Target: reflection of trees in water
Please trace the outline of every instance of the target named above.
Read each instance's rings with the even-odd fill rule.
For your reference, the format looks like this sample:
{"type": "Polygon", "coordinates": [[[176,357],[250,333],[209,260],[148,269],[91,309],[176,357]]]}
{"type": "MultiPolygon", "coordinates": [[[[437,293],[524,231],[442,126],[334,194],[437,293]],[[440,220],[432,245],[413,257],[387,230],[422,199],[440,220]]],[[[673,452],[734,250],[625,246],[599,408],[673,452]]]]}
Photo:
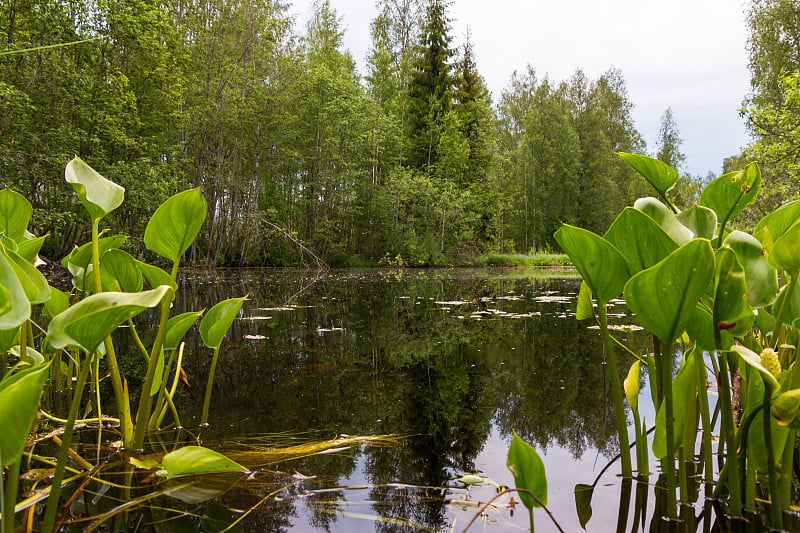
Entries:
{"type": "MultiPolygon", "coordinates": [[[[221,353],[212,401],[210,437],[315,429],[352,434],[396,433],[410,437],[399,447],[390,449],[369,448],[363,451],[367,477],[375,484],[402,483],[441,487],[457,474],[472,470],[494,422],[507,437],[513,429],[539,449],[562,445],[578,458],[590,446],[609,456],[616,447],[612,405],[605,388],[599,333],[574,320],[574,316],[557,317],[575,304],[535,302],[543,289],[577,292],[576,281],[491,280],[470,275],[465,279],[440,271],[432,275],[377,273],[298,279],[296,271],[211,272],[212,283],[205,283],[201,276],[188,275],[175,312],[206,307],[225,298],[251,294],[243,312],[245,316],[273,316],[268,320],[236,320],[221,353]],[[541,312],[543,316],[476,320],[469,313],[483,309],[500,309],[516,313],[541,312]],[[473,302],[444,311],[433,302],[454,300],[473,302]],[[261,311],[256,308],[283,306],[290,302],[300,307],[292,311],[261,311]],[[519,295],[519,300],[495,300],[495,296],[519,295]],[[268,337],[261,340],[245,340],[244,335],[268,337]],[[317,331],[336,327],[344,331],[317,331]]],[[[388,517],[402,516],[430,527],[443,527],[447,518],[440,489],[424,495],[417,490],[375,488],[370,493],[376,514],[388,517]]],[[[211,356],[194,331],[187,335],[187,370],[197,392],[203,389],[211,356]]],[[[333,480],[351,475],[356,461],[324,458],[299,464],[301,473],[328,475],[333,480]]],[[[181,413],[199,413],[201,392],[182,399],[181,413]]],[[[336,516],[319,511],[311,520],[326,530],[336,516]]],[[[405,531],[408,526],[376,522],[380,531],[405,531]]],[[[622,356],[619,371],[624,375],[631,361],[622,356]]]]}

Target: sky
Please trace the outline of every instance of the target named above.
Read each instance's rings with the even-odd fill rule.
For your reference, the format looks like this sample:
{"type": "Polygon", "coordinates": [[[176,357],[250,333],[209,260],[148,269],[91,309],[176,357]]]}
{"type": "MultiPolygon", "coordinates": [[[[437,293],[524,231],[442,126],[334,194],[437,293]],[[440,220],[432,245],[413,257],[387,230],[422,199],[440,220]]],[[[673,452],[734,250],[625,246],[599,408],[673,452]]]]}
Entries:
{"type": "MultiPolygon", "coordinates": [[[[661,115],[670,106],[683,140],[682,150],[686,157],[686,171],[703,178],[710,172],[720,175],[724,157],[738,154],[750,141],[739,111],[749,90],[746,43],[745,2],[737,0],[453,0],[449,8],[454,45],[461,45],[469,29],[478,67],[496,103],[515,70],[522,72],[529,63],[541,80],[545,75],[557,82],[567,79],[579,68],[591,79],[596,79],[612,67],[620,70],[626,82],[630,100],[634,105],[633,118],[650,151],[654,153],[661,115]]],[[[371,44],[369,25],[377,13],[374,0],[329,0],[339,14],[345,31],[344,45],[357,62],[360,73],[365,74],[365,60],[371,44]]],[[[296,31],[303,33],[312,8],[312,0],[295,0],[290,10],[296,17],[296,31]]]]}

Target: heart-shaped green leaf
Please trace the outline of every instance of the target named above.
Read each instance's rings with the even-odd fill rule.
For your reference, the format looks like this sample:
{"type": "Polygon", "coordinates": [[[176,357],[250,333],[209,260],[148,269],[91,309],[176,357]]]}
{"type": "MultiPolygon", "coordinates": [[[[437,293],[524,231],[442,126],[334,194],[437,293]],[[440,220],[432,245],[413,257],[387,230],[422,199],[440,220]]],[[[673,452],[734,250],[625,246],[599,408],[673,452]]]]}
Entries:
{"type": "Polygon", "coordinates": [[[240,471],[247,471],[245,467],[217,452],[200,446],[186,446],[165,455],[162,460],[162,464],[169,479],[181,476],[203,474],[240,471]]]}
{"type": "Polygon", "coordinates": [[[50,296],[47,302],[45,302],[43,310],[43,315],[50,318],[54,317],[64,311],[69,307],[69,296],[55,287],[50,286],[50,296]]]}
{"type": "Polygon", "coordinates": [[[728,332],[735,337],[743,335],[751,330],[755,319],[755,315],[747,300],[747,287],[744,270],[732,249],[727,247],[721,247],[716,254],[715,291],[713,318],[715,327],[728,332]]]}
{"type": "Polygon", "coordinates": [[[769,265],[767,252],[756,238],[749,234],[737,230],[731,233],[724,242],[724,246],[728,247],[734,251],[739,262],[744,269],[747,286],[747,300],[753,308],[762,308],[772,304],[778,295],[778,283],[776,270],[769,265]]]}
{"type": "Polygon", "coordinates": [[[659,338],[665,346],[670,346],[681,335],[692,316],[697,303],[711,281],[715,267],[714,254],[709,241],[698,239],[692,241],[678,249],[658,264],[633,276],[625,286],[624,292],[627,305],[636,315],[641,325],[659,338]]]}
{"type": "Polygon", "coordinates": [[[674,187],[679,178],[679,173],[674,169],[662,161],[643,155],[619,152],[617,155],[632,168],[645,178],[662,197],[667,198],[666,194],[674,187]]]}
{"type": "Polygon", "coordinates": [[[141,261],[137,261],[137,266],[152,287],[156,287],[162,285],[171,285],[171,280],[170,275],[162,269],[158,267],[141,261]]]}
{"type": "Polygon", "coordinates": [[[0,285],[4,290],[8,303],[2,307],[4,311],[0,311],[0,330],[11,330],[17,328],[30,317],[31,311],[30,303],[25,291],[10,261],[5,253],[0,253],[0,285]]]}
{"type": "Polygon", "coordinates": [[[37,410],[44,381],[48,375],[49,363],[18,372],[0,381],[0,419],[4,428],[0,432],[0,454],[2,461],[0,467],[4,467],[15,462],[20,459],[37,410]]]}
{"type": "Polygon", "coordinates": [[[144,237],[145,246],[150,250],[176,263],[195,239],[206,217],[207,205],[199,187],[181,192],[167,199],[154,213],[147,225],[144,237]]]}
{"type": "Polygon", "coordinates": [[[698,203],[715,211],[720,222],[724,224],[733,219],[745,207],[755,201],[761,185],[761,176],[759,168],[755,163],[750,163],[745,169],[720,176],[709,183],[702,192],[698,203]]]}
{"type": "Polygon", "coordinates": [[[697,238],[713,239],[716,235],[718,221],[716,213],[712,210],[706,207],[695,205],[690,208],[677,214],[676,217],[680,223],[692,231],[697,238]]]}
{"type": "Polygon", "coordinates": [[[218,349],[233,321],[240,310],[246,297],[225,300],[214,305],[203,318],[200,325],[200,332],[202,340],[207,347],[213,349],[218,349]]]}
{"type": "Polygon", "coordinates": [[[775,239],[770,253],[768,257],[770,263],[773,267],[783,269],[790,273],[795,273],[800,272],[800,222],[797,222],[776,239],[775,239]]]}
{"type": "Polygon", "coordinates": [[[514,432],[507,458],[507,466],[514,478],[516,487],[519,491],[520,499],[527,508],[531,509],[547,505],[547,482],[544,464],[535,449],[525,442],[514,432]]]}
{"type": "Polygon", "coordinates": [[[103,254],[100,262],[102,286],[105,291],[138,292],[142,290],[143,286],[142,274],[137,265],[138,262],[128,253],[117,249],[112,249],[103,254]]]}
{"type": "Polygon", "coordinates": [[[603,305],[620,294],[625,283],[630,275],[625,259],[613,245],[599,236],[587,230],[567,225],[563,225],[553,236],[569,257],[597,299],[599,304],[603,305]]]}
{"type": "Polygon", "coordinates": [[[38,304],[46,302],[50,296],[50,288],[44,275],[30,263],[16,253],[10,250],[2,250],[2,252],[12,268],[28,299],[31,304],[38,304]]]}
{"type": "Polygon", "coordinates": [[[187,312],[170,318],[167,324],[167,329],[164,344],[164,350],[169,351],[177,348],[186,332],[198,319],[202,315],[202,311],[198,312],[187,312]]]}
{"type": "Polygon", "coordinates": [[[93,221],[97,221],[121,205],[124,199],[124,188],[106,179],[78,157],[76,157],[67,164],[65,172],[65,179],[71,185],[93,221]]]}
{"type": "Polygon", "coordinates": [[[95,350],[99,344],[121,324],[147,308],[155,307],[172,289],[167,286],[161,286],[153,290],[137,293],[106,292],[89,296],[53,318],[48,327],[48,339],[54,349],[58,349],[71,345],[78,346],[88,352],[95,350]]]}
{"type": "Polygon", "coordinates": [[[603,238],[612,244],[625,259],[631,273],[635,273],[650,267],[654,265],[678,248],[678,244],[651,218],[641,211],[627,206],[614,221],[603,238]]]}
{"type": "Polygon", "coordinates": [[[683,245],[695,238],[693,232],[681,223],[670,209],[656,198],[647,197],[645,198],[639,198],[634,204],[634,208],[642,212],[647,215],[652,219],[679,245],[683,245]]]}
{"type": "Polygon", "coordinates": [[[7,188],[0,191],[0,233],[3,233],[13,240],[17,242],[24,240],[24,235],[27,228],[33,211],[31,203],[22,195],[10,189],[7,188]]]}
{"type": "Polygon", "coordinates": [[[765,248],[770,251],[775,240],[781,236],[791,227],[800,220],[800,199],[785,205],[767,215],[760,220],[753,231],[753,235],[759,238],[765,248]]]}
{"type": "Polygon", "coordinates": [[[23,239],[17,243],[17,253],[27,261],[33,264],[47,237],[47,235],[42,236],[29,239],[23,239]]]}

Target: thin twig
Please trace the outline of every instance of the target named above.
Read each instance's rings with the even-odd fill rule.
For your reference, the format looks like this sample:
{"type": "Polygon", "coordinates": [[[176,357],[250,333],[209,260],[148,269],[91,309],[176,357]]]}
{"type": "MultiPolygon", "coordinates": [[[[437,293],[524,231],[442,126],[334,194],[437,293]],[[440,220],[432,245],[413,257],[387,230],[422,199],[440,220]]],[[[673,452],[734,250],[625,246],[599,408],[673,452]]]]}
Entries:
{"type": "MultiPolygon", "coordinates": [[[[258,220],[268,225],[277,231],[283,234],[288,239],[298,246],[301,250],[306,252],[313,257],[317,264],[318,268],[330,268],[327,264],[309,249],[290,234],[287,230],[265,219],[259,217],[258,220]]],[[[301,262],[302,260],[302,254],[301,256],[301,262]]]]}
{"type": "Polygon", "coordinates": [[[462,533],[465,533],[471,526],[477,518],[479,516],[499,497],[509,492],[516,492],[520,493],[524,492],[531,496],[540,507],[544,509],[552,521],[561,533],[565,533],[563,529],[549,510],[537,497],[528,490],[516,488],[517,489],[506,489],[499,492],[483,505],[467,524],[462,533]]]}

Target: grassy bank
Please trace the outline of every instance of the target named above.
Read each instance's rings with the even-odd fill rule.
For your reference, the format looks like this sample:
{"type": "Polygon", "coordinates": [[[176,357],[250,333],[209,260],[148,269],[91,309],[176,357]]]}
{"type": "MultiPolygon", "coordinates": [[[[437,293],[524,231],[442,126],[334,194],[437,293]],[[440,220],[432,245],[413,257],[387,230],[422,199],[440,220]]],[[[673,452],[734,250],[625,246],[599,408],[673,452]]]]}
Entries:
{"type": "Polygon", "coordinates": [[[479,256],[473,259],[472,264],[476,266],[540,266],[544,267],[567,266],[572,266],[571,262],[566,254],[546,253],[525,254],[511,253],[491,253],[479,256]]]}

